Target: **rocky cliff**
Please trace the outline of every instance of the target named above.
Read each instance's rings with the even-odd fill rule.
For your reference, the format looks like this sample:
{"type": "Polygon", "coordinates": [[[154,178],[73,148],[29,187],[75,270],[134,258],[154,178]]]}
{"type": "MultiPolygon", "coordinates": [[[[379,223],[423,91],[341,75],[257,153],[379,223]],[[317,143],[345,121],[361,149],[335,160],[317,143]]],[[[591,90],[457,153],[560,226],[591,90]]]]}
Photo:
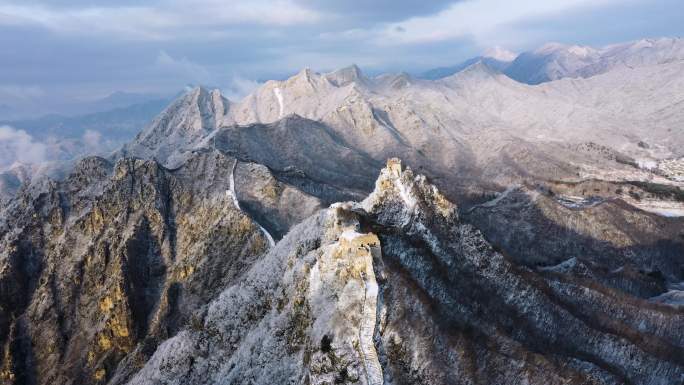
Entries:
{"type": "Polygon", "coordinates": [[[130,381],[134,384],[180,383],[328,383],[461,384],[484,383],[511,384],[656,384],[675,383],[684,379],[684,336],[677,327],[684,319],[684,313],[663,305],[652,304],[602,285],[559,272],[538,272],[519,265],[512,259],[495,251],[476,229],[460,220],[455,207],[434,187],[393,160],[382,171],[373,193],[363,201],[334,204],[298,225],[235,284],[213,301],[200,321],[162,344],[145,366],[130,381]]]}
{"type": "MultiPolygon", "coordinates": [[[[81,161],[65,181],[51,184],[46,191],[25,191],[5,209],[0,227],[0,342],[3,348],[1,379],[7,383],[23,384],[74,383],[104,383],[111,379],[122,359],[128,363],[127,371],[143,364],[159,343],[188,325],[199,310],[252,265],[269,247],[267,239],[253,220],[235,206],[230,194],[230,172],[234,160],[217,153],[202,153],[192,158],[179,169],[169,170],[153,161],[123,159],[113,164],[102,158],[88,158],[81,161]]],[[[125,379],[129,372],[117,373],[125,379]]]]}

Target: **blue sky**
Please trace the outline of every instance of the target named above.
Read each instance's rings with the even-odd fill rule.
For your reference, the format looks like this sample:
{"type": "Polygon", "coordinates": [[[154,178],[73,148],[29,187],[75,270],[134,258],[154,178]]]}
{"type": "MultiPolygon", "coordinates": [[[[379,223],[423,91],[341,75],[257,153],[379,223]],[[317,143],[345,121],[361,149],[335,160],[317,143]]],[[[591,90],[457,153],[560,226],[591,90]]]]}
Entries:
{"type": "Polygon", "coordinates": [[[368,72],[393,71],[417,72],[437,66],[454,64],[497,46],[518,52],[552,41],[600,46],[644,37],[681,36],[683,32],[684,1],[678,0],[468,0],[462,1],[350,0],[344,1],[322,0],[233,1],[219,0],[158,0],[144,1],[122,0],[91,1],[81,0],[0,0],[0,107],[31,111],[36,114],[66,110],[69,106],[105,96],[115,91],[167,94],[175,93],[187,84],[217,85],[235,98],[253,87],[258,80],[284,77],[304,67],[324,71],[356,63],[368,72]]]}

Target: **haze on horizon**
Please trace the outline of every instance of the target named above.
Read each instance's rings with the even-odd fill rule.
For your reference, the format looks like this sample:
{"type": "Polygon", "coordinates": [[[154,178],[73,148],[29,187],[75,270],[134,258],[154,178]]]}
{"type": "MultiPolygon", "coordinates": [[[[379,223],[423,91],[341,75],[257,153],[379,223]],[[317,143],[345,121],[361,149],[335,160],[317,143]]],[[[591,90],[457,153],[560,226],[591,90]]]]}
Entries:
{"type": "Polygon", "coordinates": [[[325,71],[356,63],[368,73],[395,71],[419,72],[436,66],[453,65],[497,46],[519,53],[550,41],[597,46],[647,37],[682,35],[681,15],[684,11],[684,3],[676,0],[604,0],[594,1],[582,0],[520,1],[513,5],[501,0],[446,1],[415,2],[409,1],[315,1],[311,0],[237,1],[200,0],[189,2],[174,0],[131,1],[39,0],[1,0],[0,6],[0,107],[33,116],[55,112],[68,112],[76,105],[99,99],[119,91],[168,96],[176,93],[188,84],[203,84],[221,88],[229,97],[239,97],[253,89],[259,80],[281,79],[305,67],[325,71]]]}

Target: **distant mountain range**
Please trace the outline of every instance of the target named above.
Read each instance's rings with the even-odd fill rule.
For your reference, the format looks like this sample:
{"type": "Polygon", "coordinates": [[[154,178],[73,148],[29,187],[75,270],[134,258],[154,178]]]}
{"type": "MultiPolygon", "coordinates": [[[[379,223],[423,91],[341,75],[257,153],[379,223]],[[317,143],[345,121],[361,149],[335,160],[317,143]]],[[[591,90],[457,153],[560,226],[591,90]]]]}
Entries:
{"type": "Polygon", "coordinates": [[[424,72],[420,77],[428,79],[437,79],[446,77],[461,71],[476,62],[481,61],[490,67],[505,74],[513,79],[526,84],[538,84],[567,77],[574,78],[581,77],[585,78],[606,72],[616,67],[624,67],[631,68],[664,63],[676,60],[684,60],[684,41],[679,38],[660,38],[658,39],[644,39],[636,41],[597,48],[586,46],[570,45],[551,43],[545,45],[536,50],[522,53],[516,57],[505,55],[508,60],[484,56],[473,58],[454,66],[438,68],[424,72]]]}
{"type": "Polygon", "coordinates": [[[510,61],[503,61],[489,57],[479,56],[467,60],[459,64],[452,66],[435,68],[422,73],[418,76],[423,79],[434,80],[441,79],[455,74],[462,71],[471,66],[479,62],[483,63],[489,67],[502,73],[511,63],[510,61]]]}
{"type": "MultiPolygon", "coordinates": [[[[115,107],[103,111],[73,116],[49,115],[33,119],[0,121],[0,125],[8,125],[18,129],[22,129],[35,137],[79,138],[88,130],[100,133],[107,138],[118,140],[130,139],[167,106],[171,99],[154,99],[135,104],[126,105],[122,107],[115,107]]],[[[99,104],[103,110],[108,104],[99,104]]],[[[118,103],[110,103],[115,106],[118,103]]]]}

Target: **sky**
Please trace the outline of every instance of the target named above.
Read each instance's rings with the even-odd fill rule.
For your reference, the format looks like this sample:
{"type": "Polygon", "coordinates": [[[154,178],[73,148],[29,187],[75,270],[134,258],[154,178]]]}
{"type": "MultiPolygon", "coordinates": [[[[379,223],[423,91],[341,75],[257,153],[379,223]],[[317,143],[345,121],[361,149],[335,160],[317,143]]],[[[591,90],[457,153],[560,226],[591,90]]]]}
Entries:
{"type": "Polygon", "coordinates": [[[0,113],[10,111],[32,115],[64,111],[118,91],[162,95],[176,94],[185,86],[199,84],[221,88],[230,98],[238,99],[265,79],[282,79],[306,67],[319,71],[327,71],[355,63],[368,73],[408,71],[415,73],[439,66],[452,65],[498,46],[516,52],[534,49],[547,41],[598,46],[648,37],[684,35],[684,1],[678,0],[425,0],[419,1],[397,0],[194,0],[0,0],[0,113]]]}

